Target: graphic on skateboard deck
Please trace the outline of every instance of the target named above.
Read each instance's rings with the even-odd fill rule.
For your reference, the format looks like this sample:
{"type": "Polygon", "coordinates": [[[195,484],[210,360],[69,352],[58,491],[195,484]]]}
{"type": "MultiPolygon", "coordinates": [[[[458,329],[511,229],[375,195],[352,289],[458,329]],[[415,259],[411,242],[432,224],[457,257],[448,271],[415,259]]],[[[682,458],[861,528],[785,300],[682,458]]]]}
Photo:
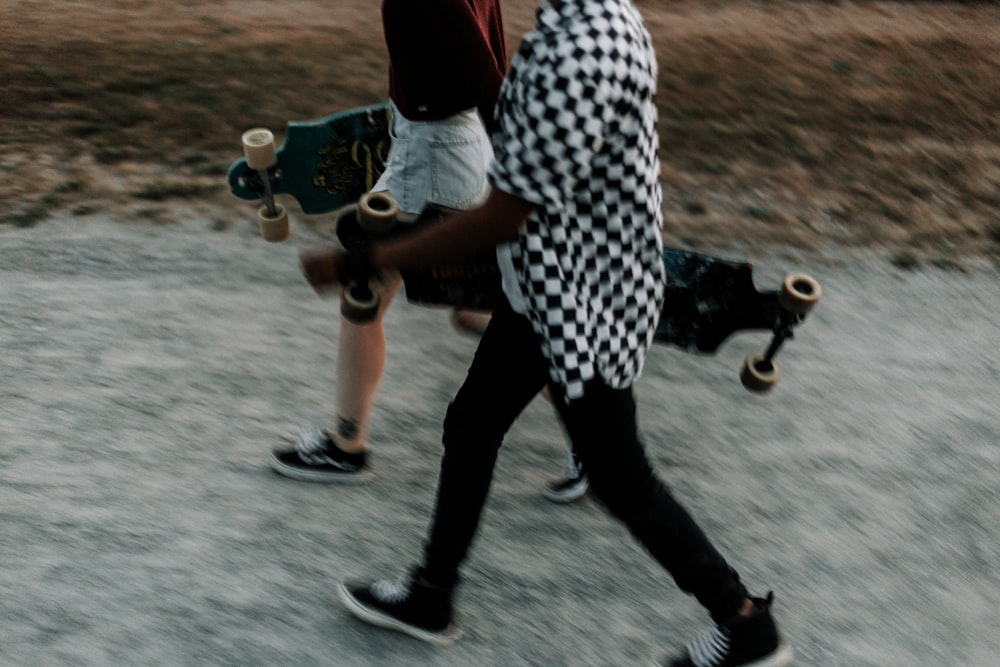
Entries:
{"type": "Polygon", "coordinates": [[[233,195],[246,200],[261,200],[263,204],[258,213],[262,236],[269,241],[284,241],[290,234],[287,211],[275,198],[276,194],[294,197],[305,214],[326,213],[353,203],[373,186],[384,169],[389,143],[390,108],[384,104],[344,111],[317,120],[289,122],[283,145],[275,149],[274,133],[265,128],[250,129],[243,134],[244,158],[235,161],[228,170],[228,181],[233,195]]]}
{"type": "MultiPolygon", "coordinates": [[[[266,240],[279,241],[289,238],[288,213],[275,200],[275,194],[295,197],[304,213],[317,214],[344,209],[338,217],[338,232],[345,216],[355,216],[368,235],[399,234],[439,220],[450,211],[430,206],[414,223],[396,225],[397,205],[387,193],[367,194],[382,173],[389,145],[389,110],[387,104],[345,111],[311,122],[289,122],[286,140],[275,150],[273,133],[259,127],[243,134],[245,158],[235,161],[228,171],[230,189],[238,198],[264,201],[257,214],[266,240]]],[[[740,373],[742,383],[751,391],[766,392],[778,381],[781,371],[773,358],[821,297],[821,287],[814,278],[802,273],[788,274],[776,290],[760,291],[754,283],[752,264],[676,248],[664,248],[663,259],[667,277],[664,303],[654,340],[694,353],[712,354],[735,333],[754,330],[771,332],[771,342],[763,353],[749,355],[740,373]]],[[[416,304],[490,311],[502,294],[494,249],[458,265],[428,267],[402,272],[407,300],[416,304]]],[[[378,295],[365,284],[353,284],[343,290],[342,309],[349,318],[363,320],[377,309],[378,295]]]]}

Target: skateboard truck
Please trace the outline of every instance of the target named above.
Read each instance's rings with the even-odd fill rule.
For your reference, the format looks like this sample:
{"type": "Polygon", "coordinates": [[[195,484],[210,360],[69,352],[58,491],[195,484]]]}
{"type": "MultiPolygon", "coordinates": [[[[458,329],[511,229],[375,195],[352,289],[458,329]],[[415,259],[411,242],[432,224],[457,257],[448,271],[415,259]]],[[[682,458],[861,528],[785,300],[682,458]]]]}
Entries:
{"type": "Polygon", "coordinates": [[[793,338],[793,330],[812,309],[821,297],[822,291],[818,282],[808,274],[794,273],[786,276],[778,294],[779,311],[773,329],[773,336],[767,349],[763,354],[754,353],[747,356],[740,374],[742,385],[751,392],[766,393],[779,381],[781,373],[780,368],[774,358],[782,345],[787,340],[793,338]]]}
{"type": "Polygon", "coordinates": [[[262,237],[268,242],[281,242],[290,237],[289,219],[286,208],[274,200],[273,187],[278,178],[276,166],[277,158],[274,135],[270,130],[263,128],[255,128],[245,132],[242,136],[242,141],[247,164],[251,170],[246,184],[256,192],[265,203],[258,211],[258,219],[262,237]]]}
{"type": "MultiPolygon", "coordinates": [[[[349,254],[362,244],[368,244],[372,237],[385,236],[394,229],[400,210],[394,199],[387,192],[376,192],[363,195],[356,205],[345,210],[337,219],[337,236],[349,254]]],[[[371,277],[366,280],[352,280],[345,285],[341,294],[341,312],[346,319],[359,324],[370,322],[376,317],[380,303],[380,295],[372,286],[371,277]]]]}
{"type": "Polygon", "coordinates": [[[274,200],[286,196],[293,198],[303,214],[309,215],[330,213],[357,202],[359,197],[373,188],[384,170],[391,139],[388,131],[391,115],[387,103],[348,110],[310,121],[292,121],[287,124],[283,143],[276,148],[274,134],[263,126],[251,129],[242,134],[243,156],[232,163],[226,173],[230,192],[238,198],[265,204],[258,212],[261,234],[269,242],[283,241],[290,236],[288,212],[274,200]]]}

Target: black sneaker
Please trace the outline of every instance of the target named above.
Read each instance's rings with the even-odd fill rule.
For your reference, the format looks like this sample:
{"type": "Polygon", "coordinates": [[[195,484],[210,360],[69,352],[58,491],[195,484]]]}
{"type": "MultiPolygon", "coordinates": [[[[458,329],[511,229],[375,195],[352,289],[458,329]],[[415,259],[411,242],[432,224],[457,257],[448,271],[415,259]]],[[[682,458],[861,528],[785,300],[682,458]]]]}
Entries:
{"type": "Polygon", "coordinates": [[[348,484],[358,484],[370,481],[373,476],[366,464],[368,452],[352,453],[346,452],[339,448],[327,432],[313,428],[303,428],[295,441],[294,449],[272,450],[270,459],[272,467],[279,473],[288,477],[305,481],[348,484]]]}
{"type": "Polygon", "coordinates": [[[339,597],[350,613],[369,624],[401,632],[426,642],[439,645],[449,645],[463,634],[452,622],[451,589],[433,587],[414,574],[409,580],[393,581],[381,581],[368,585],[349,585],[342,583],[339,588],[339,597]]]}
{"type": "Polygon", "coordinates": [[[571,503],[583,497],[589,489],[589,481],[577,459],[574,453],[570,451],[567,457],[567,464],[565,477],[548,483],[542,493],[548,500],[558,503],[571,503]]]}
{"type": "Polygon", "coordinates": [[[766,598],[753,598],[757,611],[750,617],[723,624],[713,621],[710,630],[688,646],[686,655],[666,663],[671,667],[780,667],[791,663],[793,656],[791,648],[781,641],[770,610],[774,595],[770,592],[766,598]]]}

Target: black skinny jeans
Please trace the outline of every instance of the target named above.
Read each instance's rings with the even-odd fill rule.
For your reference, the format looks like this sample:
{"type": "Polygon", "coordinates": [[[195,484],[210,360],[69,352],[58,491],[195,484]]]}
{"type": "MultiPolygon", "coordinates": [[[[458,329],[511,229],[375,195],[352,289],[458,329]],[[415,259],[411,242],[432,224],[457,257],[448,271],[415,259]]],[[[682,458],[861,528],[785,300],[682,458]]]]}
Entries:
{"type": "MultiPolygon", "coordinates": [[[[652,470],[638,437],[635,404],[631,388],[614,390],[598,379],[587,384],[583,397],[568,403],[554,386],[553,399],[576,453],[588,475],[592,491],[668,571],[682,590],[693,595],[717,620],[728,617],[741,607],[748,593],[737,575],[652,470]]],[[[526,317],[515,314],[506,303],[497,309],[480,343],[465,382],[450,405],[444,423],[444,448],[434,516],[421,570],[428,582],[449,587],[457,583],[459,566],[466,558],[480,521],[501,442],[513,421],[546,384],[548,364],[541,352],[538,339],[526,317]]]]}

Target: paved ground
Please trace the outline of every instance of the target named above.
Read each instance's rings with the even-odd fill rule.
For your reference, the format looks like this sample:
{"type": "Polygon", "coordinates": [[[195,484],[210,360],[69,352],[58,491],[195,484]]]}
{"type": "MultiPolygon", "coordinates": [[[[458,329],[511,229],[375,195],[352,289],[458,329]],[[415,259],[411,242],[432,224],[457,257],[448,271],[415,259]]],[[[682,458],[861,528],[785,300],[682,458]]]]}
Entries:
{"type": "MultiPolygon", "coordinates": [[[[563,507],[545,503],[538,490],[562,466],[561,434],[544,402],[532,406],[507,439],[485,523],[458,602],[466,637],[451,649],[437,649],[356,623],[340,607],[332,590],[339,578],[401,573],[420,548],[433,495],[442,412],[474,349],[474,341],[452,334],[444,313],[397,303],[389,319],[391,353],[374,429],[376,483],[351,490],[292,482],[269,472],[266,451],[300,423],[326,420],[331,401],[338,304],[315,297],[298,274],[294,242],[266,245],[247,226],[219,233],[206,224],[125,225],[98,218],[54,219],[30,229],[0,227],[0,569],[0,663],[7,665],[622,665],[641,664],[702,629],[703,615],[594,503],[563,507]]],[[[996,620],[1000,453],[999,279],[995,270],[899,272],[875,257],[828,256],[823,263],[776,252],[756,258],[765,278],[808,267],[826,288],[823,303],[781,357],[786,377],[769,398],[747,395],[734,377],[743,355],[764,345],[758,336],[739,337],[717,357],[695,357],[657,346],[638,387],[642,428],[658,467],[757,592],[775,588],[779,618],[803,665],[994,665],[1000,652],[996,620]]]]}

